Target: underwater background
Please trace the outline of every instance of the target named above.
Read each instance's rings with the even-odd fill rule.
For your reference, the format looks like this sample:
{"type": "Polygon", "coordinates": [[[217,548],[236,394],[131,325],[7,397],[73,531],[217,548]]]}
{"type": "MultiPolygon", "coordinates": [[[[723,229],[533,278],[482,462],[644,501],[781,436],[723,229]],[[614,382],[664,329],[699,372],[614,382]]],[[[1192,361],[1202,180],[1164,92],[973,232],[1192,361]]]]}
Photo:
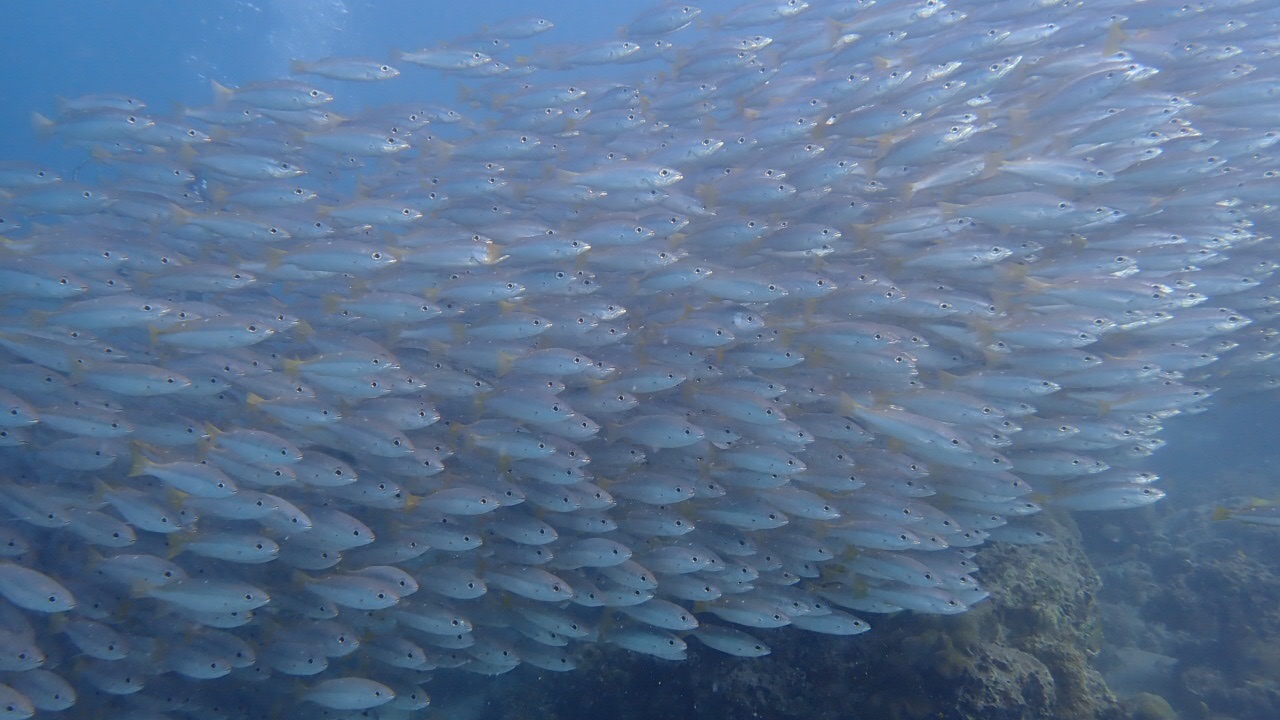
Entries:
{"type": "MultiPolygon", "coordinates": [[[[597,641],[580,645],[572,672],[556,673],[526,665],[492,676],[445,668],[423,674],[431,705],[406,716],[463,718],[712,717],[814,718],[1279,718],[1280,712],[1279,517],[1267,509],[1276,496],[1276,365],[1269,360],[1254,366],[1211,364],[1198,384],[1219,390],[1201,408],[1163,419],[1162,445],[1140,467],[1159,475],[1164,500],[1141,508],[1071,512],[1050,502],[1025,524],[1051,538],[1042,544],[1020,536],[975,547],[982,587],[991,597],[956,615],[905,612],[871,616],[871,632],[845,637],[780,629],[753,630],[772,650],[765,658],[736,657],[690,641],[687,660],[675,662],[597,641]]],[[[6,41],[0,45],[0,159],[58,168],[67,178],[90,157],[85,145],[42,137],[32,122],[33,111],[56,119],[57,100],[107,92],[141,98],[158,114],[212,103],[211,80],[231,88],[288,75],[291,61],[343,55],[391,59],[391,49],[412,50],[453,41],[510,18],[537,16],[556,24],[538,43],[569,45],[616,38],[643,8],[642,4],[564,1],[451,3],[402,0],[314,0],[94,3],[53,1],[0,6],[6,41]]],[[[500,102],[472,102],[480,80],[398,64],[405,75],[389,83],[339,83],[331,111],[353,116],[388,103],[442,104],[482,123],[506,113],[500,102]]],[[[1002,3],[932,3],[941,11],[985,8],[1007,29],[1035,25],[1045,16],[1098,18],[1130,13],[1127,31],[1150,19],[1158,30],[1128,37],[1178,46],[1190,24],[1172,21],[1180,2],[1002,3]]],[[[1251,78],[1275,83],[1257,132],[1280,130],[1280,78],[1274,37],[1250,32],[1234,41],[1227,29],[1195,42],[1242,45],[1258,64],[1251,78]]],[[[1245,15],[1251,28],[1280,27],[1280,7],[1270,2],[1192,3],[1206,28],[1245,15]]],[[[711,37],[772,34],[787,18],[727,30],[707,23],[754,3],[700,2],[699,31],[711,37]]],[[[171,707],[136,704],[111,717],[233,717],[231,709],[207,711],[191,700],[171,707]]],[[[261,706],[262,717],[401,717],[375,710],[305,706],[327,715],[304,714],[290,701],[261,706]]],[[[1162,83],[1206,89],[1230,83],[1190,62],[1159,69],[1162,83]]],[[[36,717],[98,717],[119,698],[83,689],[75,706],[36,717]]],[[[1261,201],[1253,230],[1266,239],[1250,255],[1280,262],[1271,233],[1275,220],[1270,201],[1261,201]]],[[[297,678],[276,674],[255,687],[262,697],[294,698],[297,678]]],[[[71,679],[83,670],[83,657],[55,650],[44,667],[71,679]]],[[[10,237],[25,240],[60,222],[57,212],[30,211],[29,223],[10,237]]],[[[27,449],[4,448],[0,473],[8,478],[27,472],[27,449]]],[[[5,335],[25,323],[27,306],[0,295],[5,335]]],[[[1252,153],[1249,168],[1276,168],[1275,148],[1267,144],[1252,153]]],[[[605,63],[576,69],[581,78],[610,79],[614,69],[605,63]]],[[[1056,39],[1051,34],[1021,52],[1054,57],[1056,39]]],[[[880,0],[849,13],[927,5],[880,0]]],[[[1274,305],[1259,304],[1255,327],[1273,324],[1274,305]]],[[[151,633],[160,645],[183,642],[157,628],[151,633]]],[[[895,62],[912,62],[912,52],[895,46],[895,62]]],[[[38,617],[36,639],[56,632],[38,617]]],[[[148,683],[149,693],[168,682],[163,674],[148,683]]],[[[1267,271],[1262,290],[1276,287],[1267,271]]],[[[526,182],[562,181],[535,175],[526,182]]],[[[1187,193],[1181,186],[1152,192],[1187,193]]],[[[198,415],[198,400],[185,413],[198,415]]]]}

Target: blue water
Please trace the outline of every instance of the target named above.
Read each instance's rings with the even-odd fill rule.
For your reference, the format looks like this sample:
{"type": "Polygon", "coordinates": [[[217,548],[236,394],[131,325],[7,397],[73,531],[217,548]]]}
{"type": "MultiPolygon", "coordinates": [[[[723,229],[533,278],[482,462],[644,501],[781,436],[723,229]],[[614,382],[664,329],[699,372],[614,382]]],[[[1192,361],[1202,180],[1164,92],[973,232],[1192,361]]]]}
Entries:
{"type": "MultiPolygon", "coordinates": [[[[265,3],[227,0],[193,3],[150,0],[122,3],[86,3],[73,0],[55,0],[43,3],[0,3],[0,22],[7,32],[0,54],[5,71],[0,77],[0,150],[5,158],[38,161],[69,157],[54,145],[37,145],[31,122],[32,111],[52,112],[56,98],[96,93],[130,94],[164,110],[171,104],[199,105],[211,102],[210,79],[229,85],[285,76],[291,59],[313,59],[332,55],[387,56],[390,49],[419,49],[477,32],[483,24],[531,15],[552,19],[557,26],[547,42],[568,43],[608,37],[633,16],[638,5],[618,3],[611,8],[589,0],[487,0],[475,3],[403,0],[277,0],[265,3]]],[[[453,103],[453,86],[424,80],[422,101],[453,103]]],[[[334,111],[378,96],[375,88],[345,89],[334,111]]],[[[434,73],[415,73],[415,82],[434,73]]],[[[717,3],[700,3],[709,12],[717,3]]]]}

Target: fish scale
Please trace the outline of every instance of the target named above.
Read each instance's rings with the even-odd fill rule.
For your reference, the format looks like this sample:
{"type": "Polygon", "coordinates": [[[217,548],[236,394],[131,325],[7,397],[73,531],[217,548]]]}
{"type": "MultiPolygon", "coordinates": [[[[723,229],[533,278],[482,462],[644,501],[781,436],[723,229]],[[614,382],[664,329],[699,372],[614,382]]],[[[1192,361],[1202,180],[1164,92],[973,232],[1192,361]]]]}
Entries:
{"type": "MultiPolygon", "coordinates": [[[[38,120],[40,133],[91,152],[73,184],[42,168],[5,164],[0,213],[12,238],[0,248],[0,363],[4,363],[0,503],[8,515],[0,601],[26,616],[67,615],[130,638],[126,652],[56,669],[74,693],[38,674],[0,687],[22,717],[105,692],[124,711],[183,692],[179,718],[217,710],[255,718],[287,701],[408,718],[437,667],[497,675],[520,665],[569,670],[583,644],[601,642],[666,659],[685,657],[684,631],[730,656],[768,654],[752,627],[854,635],[869,627],[851,612],[959,613],[987,596],[955,561],[983,541],[1044,542],[1024,518],[1046,505],[1086,511],[1143,506],[1164,496],[1141,466],[1166,418],[1203,409],[1216,395],[1275,388],[1274,209],[1255,188],[1274,164],[1270,126],[1280,110],[1262,30],[1280,31],[1274,0],[1221,8],[1203,2],[1201,15],[1245,20],[1259,33],[1238,39],[1237,55],[1176,56],[1153,38],[1197,32],[1204,19],[1138,11],[1122,27],[1097,8],[973,2],[886,4],[762,0],[724,9],[660,3],[625,28],[631,39],[556,37],[553,19],[510,20],[468,37],[395,55],[296,61],[297,76],[216,89],[213,103],[172,115],[129,96],[85,96],[38,120]],[[465,88],[457,110],[417,103],[411,80],[447,76],[465,88]],[[376,81],[390,105],[368,104],[347,84],[376,81]],[[194,478],[225,474],[227,492],[193,494],[194,478]],[[62,238],[104,238],[79,261],[62,238]],[[349,95],[360,113],[347,120],[327,109],[349,95]],[[102,546],[103,517],[131,531],[102,546]]],[[[43,630],[21,639],[47,658],[76,650],[73,637],[43,630]]]]}

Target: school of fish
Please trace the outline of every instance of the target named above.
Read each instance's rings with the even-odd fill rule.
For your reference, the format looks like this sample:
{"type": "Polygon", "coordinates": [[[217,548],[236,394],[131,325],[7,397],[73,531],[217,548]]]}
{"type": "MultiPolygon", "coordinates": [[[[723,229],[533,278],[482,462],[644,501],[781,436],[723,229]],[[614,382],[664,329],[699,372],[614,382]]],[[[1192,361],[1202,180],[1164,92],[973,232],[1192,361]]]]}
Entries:
{"type": "Polygon", "coordinates": [[[553,19],[514,19],[453,42],[368,59],[339,57],[295,63],[292,77],[215,90],[209,105],[166,112],[140,98],[95,94],[34,116],[43,135],[86,151],[79,170],[0,165],[0,719],[93,712],[114,718],[412,717],[428,704],[423,684],[444,667],[497,675],[522,665],[568,671],[587,642],[678,660],[692,641],[744,658],[768,654],[765,628],[848,635],[866,632],[870,613],[957,613],[982,600],[974,549],[989,541],[1036,543],[1048,538],[1020,518],[1050,506],[1085,511],[1143,506],[1164,496],[1144,466],[1168,417],[1206,409],[1214,393],[1256,393],[1276,387],[1275,191],[1280,185],[1280,8],[1271,0],[1156,1],[762,0],[714,12],[678,2],[650,6],[613,38],[558,40],[553,19]],[[455,107],[420,103],[410,89],[394,104],[338,115],[332,101],[361,82],[392,89],[413,77],[454,81],[462,91],[455,107]]]}

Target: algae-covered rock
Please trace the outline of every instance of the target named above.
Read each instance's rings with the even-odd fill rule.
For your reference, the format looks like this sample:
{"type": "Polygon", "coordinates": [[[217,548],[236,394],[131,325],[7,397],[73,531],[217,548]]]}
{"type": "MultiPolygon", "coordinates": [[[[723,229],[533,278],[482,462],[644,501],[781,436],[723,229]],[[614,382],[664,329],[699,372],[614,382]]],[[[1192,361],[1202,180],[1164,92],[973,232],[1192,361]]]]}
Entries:
{"type": "Polygon", "coordinates": [[[1132,720],[1178,720],[1178,715],[1166,699],[1158,695],[1147,693],[1138,693],[1124,703],[1124,707],[1129,713],[1132,720]]]}
{"type": "Polygon", "coordinates": [[[996,544],[979,555],[984,585],[993,593],[986,611],[992,616],[986,625],[988,645],[1014,648],[1044,665],[1053,680],[1053,700],[1047,716],[1062,720],[1119,717],[1119,707],[1098,671],[1089,664],[1098,642],[1097,594],[1102,583],[1083,552],[1079,532],[1069,517],[1040,517],[1038,525],[1055,539],[1046,545],[1025,546],[996,544]]]}

